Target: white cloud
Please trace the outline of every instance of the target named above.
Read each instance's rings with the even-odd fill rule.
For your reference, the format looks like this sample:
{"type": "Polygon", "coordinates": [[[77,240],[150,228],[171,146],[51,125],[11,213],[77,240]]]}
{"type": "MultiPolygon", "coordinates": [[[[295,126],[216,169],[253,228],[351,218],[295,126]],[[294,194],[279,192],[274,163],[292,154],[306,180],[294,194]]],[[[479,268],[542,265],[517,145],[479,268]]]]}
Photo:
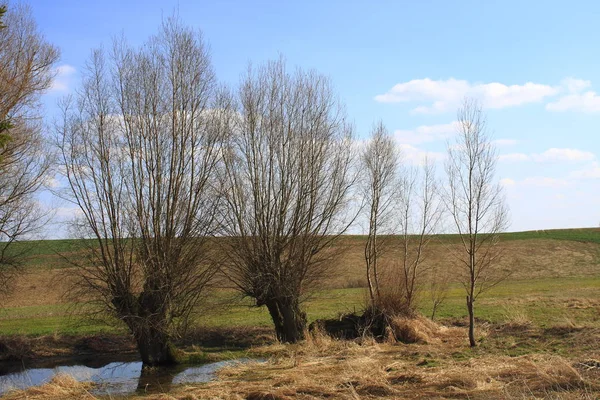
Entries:
{"type": "Polygon", "coordinates": [[[600,97],[595,91],[588,91],[583,93],[570,94],[560,98],[557,101],[546,104],[546,109],[550,111],[564,112],[565,111],[578,111],[586,113],[593,113],[600,112],[600,97]]]}
{"type": "Polygon", "coordinates": [[[58,207],[54,208],[54,213],[55,217],[62,219],[69,219],[83,215],[83,213],[79,207],[75,206],[70,206],[68,207],[58,207]]]}
{"type": "Polygon", "coordinates": [[[580,93],[585,89],[591,86],[591,81],[569,77],[561,80],[561,85],[567,92],[572,93],[580,93]]]}
{"type": "Polygon", "coordinates": [[[436,141],[445,139],[453,135],[458,130],[458,122],[455,121],[447,124],[427,125],[420,126],[412,130],[397,130],[394,132],[394,136],[399,143],[406,144],[417,144],[436,141]]]}
{"type": "Polygon", "coordinates": [[[595,155],[593,153],[576,149],[562,148],[551,148],[540,154],[534,153],[535,154],[516,153],[504,154],[499,156],[499,161],[511,162],[532,161],[540,163],[555,162],[572,162],[591,161],[595,159],[595,155]]]}
{"type": "Polygon", "coordinates": [[[70,85],[72,77],[76,73],[76,69],[70,65],[66,64],[57,67],[55,70],[56,74],[49,91],[56,92],[65,92],[69,90],[70,85]]]}
{"type": "Polygon", "coordinates": [[[557,100],[546,105],[546,109],[550,111],[562,112],[569,111],[578,111],[586,113],[594,113],[600,111],[600,96],[594,91],[591,90],[583,91],[591,86],[591,81],[572,78],[567,78],[562,81],[563,88],[564,87],[568,93],[557,100]]]}
{"type": "Polygon", "coordinates": [[[503,186],[507,187],[508,186],[513,186],[516,184],[515,180],[508,178],[504,178],[500,180],[500,184],[503,186]]]}
{"type": "Polygon", "coordinates": [[[51,177],[47,179],[46,178],[45,185],[46,187],[51,188],[57,188],[61,186],[61,182],[55,177],[51,177]]]}
{"type": "Polygon", "coordinates": [[[595,155],[591,152],[574,149],[564,148],[552,148],[540,154],[535,154],[531,157],[534,161],[539,162],[554,162],[569,161],[567,162],[576,161],[590,161],[594,159],[595,155]]]}
{"type": "Polygon", "coordinates": [[[592,162],[589,166],[585,168],[580,170],[574,171],[570,174],[571,177],[577,179],[600,179],[600,164],[597,162],[592,162]]]}
{"type": "Polygon", "coordinates": [[[401,144],[399,145],[401,152],[402,160],[408,164],[415,165],[423,165],[426,159],[432,162],[442,161],[445,157],[445,153],[435,152],[428,152],[418,148],[409,144],[401,144]]]}
{"type": "Polygon", "coordinates": [[[511,153],[509,154],[503,154],[498,157],[499,161],[515,162],[522,161],[526,161],[530,160],[530,158],[527,154],[521,153],[511,153]]]}
{"type": "Polygon", "coordinates": [[[459,80],[452,78],[445,80],[434,80],[427,78],[413,80],[395,85],[386,93],[374,97],[376,101],[385,103],[406,102],[426,102],[430,105],[416,107],[412,111],[416,113],[437,113],[455,110],[465,96],[475,97],[481,101],[483,106],[489,108],[503,108],[541,101],[545,98],[559,93],[560,89],[553,86],[528,82],[522,85],[506,85],[498,82],[486,83],[471,83],[465,80],[459,80]]]}

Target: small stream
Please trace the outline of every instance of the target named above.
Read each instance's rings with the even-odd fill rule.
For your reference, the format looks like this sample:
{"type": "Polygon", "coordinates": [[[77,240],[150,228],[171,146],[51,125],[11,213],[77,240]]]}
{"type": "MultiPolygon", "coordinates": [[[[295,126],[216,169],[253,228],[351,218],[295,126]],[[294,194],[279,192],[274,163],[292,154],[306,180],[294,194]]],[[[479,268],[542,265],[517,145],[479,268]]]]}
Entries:
{"type": "Polygon", "coordinates": [[[97,385],[90,391],[96,395],[125,395],[137,392],[167,392],[174,385],[189,383],[201,383],[210,381],[216,378],[215,372],[220,368],[236,363],[252,361],[251,359],[238,359],[193,366],[181,366],[153,369],[142,369],[142,362],[138,361],[120,362],[110,362],[102,366],[70,365],[57,366],[52,368],[23,368],[19,371],[14,371],[15,367],[10,368],[11,372],[8,372],[0,365],[0,396],[13,389],[24,389],[46,383],[54,376],[58,374],[67,374],[82,382],[93,382],[97,385]]]}

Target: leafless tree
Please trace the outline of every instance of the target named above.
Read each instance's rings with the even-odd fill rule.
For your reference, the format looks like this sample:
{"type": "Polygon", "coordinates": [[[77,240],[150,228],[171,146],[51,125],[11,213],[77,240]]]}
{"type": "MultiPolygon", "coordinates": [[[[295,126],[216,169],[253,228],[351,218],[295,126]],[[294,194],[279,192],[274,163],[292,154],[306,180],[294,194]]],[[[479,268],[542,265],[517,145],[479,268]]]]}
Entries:
{"type": "Polygon", "coordinates": [[[51,162],[51,157],[45,145],[42,130],[39,99],[41,94],[50,87],[54,76],[53,67],[59,56],[59,51],[45,40],[32,17],[30,9],[24,5],[14,5],[9,3],[1,14],[0,33],[0,293],[5,293],[11,288],[9,284],[19,264],[20,254],[15,253],[13,243],[38,229],[45,220],[34,195],[46,179],[51,162]]]}
{"type": "Polygon", "coordinates": [[[469,339],[471,347],[476,346],[474,332],[474,303],[478,296],[504,279],[507,275],[499,266],[498,262],[502,252],[499,242],[499,233],[506,229],[508,222],[508,212],[501,187],[495,180],[497,154],[488,134],[485,117],[479,104],[471,99],[466,99],[458,112],[458,129],[456,143],[448,146],[448,158],[446,164],[448,184],[445,202],[460,241],[460,247],[456,253],[460,279],[467,293],[466,302],[469,315],[469,339]]]}
{"type": "Polygon", "coordinates": [[[144,364],[159,365],[177,362],[171,340],[180,326],[188,321],[215,269],[208,247],[216,222],[218,200],[215,176],[220,159],[221,141],[226,131],[221,123],[227,104],[221,104],[209,55],[200,33],[184,27],[175,19],[166,19],[158,33],[137,49],[117,40],[109,57],[103,50],[95,50],[87,66],[81,92],[64,107],[64,123],[57,128],[57,137],[62,157],[62,165],[69,188],[66,196],[80,209],[81,217],[74,221],[82,237],[92,237],[86,260],[77,264],[80,272],[79,293],[99,299],[106,310],[124,322],[135,339],[144,364]]]}
{"type": "Polygon", "coordinates": [[[424,284],[428,267],[425,251],[431,240],[440,219],[442,209],[433,164],[426,159],[422,169],[403,166],[400,152],[393,139],[387,132],[383,124],[379,123],[372,131],[370,140],[365,147],[362,158],[363,184],[363,195],[368,206],[369,226],[365,251],[366,269],[370,300],[370,317],[389,317],[401,314],[411,316],[416,312],[417,301],[424,284]]]}
{"type": "Polygon", "coordinates": [[[380,122],[372,129],[370,139],[363,150],[362,159],[362,169],[365,176],[363,187],[365,202],[368,206],[369,225],[364,252],[367,281],[369,291],[370,305],[373,309],[378,307],[378,301],[381,297],[380,275],[379,260],[389,241],[389,236],[392,232],[394,214],[397,197],[400,154],[392,138],[381,121],[380,122]]]}
{"type": "Polygon", "coordinates": [[[401,295],[400,310],[407,315],[414,315],[419,297],[432,267],[427,262],[427,249],[439,225],[442,214],[442,207],[438,185],[436,180],[434,164],[426,158],[421,168],[408,168],[403,171],[399,194],[399,215],[398,234],[400,246],[398,275],[399,279],[398,285],[401,295]]]}
{"type": "Polygon", "coordinates": [[[225,168],[223,175],[224,187],[223,195],[227,204],[224,227],[228,240],[222,242],[229,260],[225,273],[242,293],[255,299],[257,306],[266,306],[272,318],[278,339],[282,342],[295,342],[303,337],[307,318],[300,305],[308,291],[314,288],[330,267],[334,240],[349,227],[348,205],[355,176],[352,167],[352,129],[346,120],[344,111],[336,99],[328,79],[316,73],[299,70],[289,73],[282,59],[268,63],[257,69],[250,68],[239,89],[239,110],[227,150],[223,152],[225,168]]]}

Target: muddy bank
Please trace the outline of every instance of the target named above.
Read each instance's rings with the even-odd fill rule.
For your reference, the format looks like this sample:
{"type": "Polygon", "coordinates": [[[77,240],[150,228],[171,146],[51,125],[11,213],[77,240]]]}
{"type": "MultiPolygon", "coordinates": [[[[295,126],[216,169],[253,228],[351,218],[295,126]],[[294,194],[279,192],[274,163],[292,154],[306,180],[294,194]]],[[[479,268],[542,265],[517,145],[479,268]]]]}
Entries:
{"type": "MultiPolygon", "coordinates": [[[[0,336],[0,361],[5,369],[12,364],[21,366],[24,362],[29,366],[37,368],[50,368],[56,365],[83,364],[94,368],[94,361],[100,366],[105,359],[124,361],[131,361],[137,357],[137,350],[134,342],[129,335],[103,334],[93,335],[50,335],[33,337],[29,336],[0,336]]],[[[244,350],[254,346],[272,344],[274,340],[272,329],[268,327],[239,327],[235,328],[202,328],[191,330],[185,335],[175,341],[176,346],[184,351],[196,352],[204,350],[212,352],[244,350]]]]}

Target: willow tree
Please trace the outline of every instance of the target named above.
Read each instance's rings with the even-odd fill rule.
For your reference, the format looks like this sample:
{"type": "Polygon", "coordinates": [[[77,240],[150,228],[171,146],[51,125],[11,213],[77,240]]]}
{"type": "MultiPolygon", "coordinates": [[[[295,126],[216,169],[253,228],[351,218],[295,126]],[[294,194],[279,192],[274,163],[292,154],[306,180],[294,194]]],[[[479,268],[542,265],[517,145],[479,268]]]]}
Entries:
{"type": "Polygon", "coordinates": [[[466,99],[458,112],[458,130],[455,143],[448,145],[448,157],[446,163],[446,169],[448,180],[445,202],[455,229],[459,237],[459,245],[454,253],[457,263],[456,276],[466,290],[466,304],[469,316],[469,338],[470,346],[476,346],[474,331],[474,302],[482,293],[501,282],[507,275],[507,271],[503,270],[499,263],[502,250],[499,240],[499,233],[506,229],[508,222],[508,211],[501,186],[495,180],[496,165],[498,157],[487,127],[485,116],[480,105],[472,99],[466,99]]]}
{"type": "Polygon", "coordinates": [[[305,294],[317,284],[331,266],[335,238],[346,230],[348,223],[347,216],[350,193],[355,177],[352,170],[352,129],[332,90],[329,80],[315,72],[298,70],[292,73],[287,70],[284,61],[271,61],[258,69],[251,69],[242,81],[239,91],[238,110],[229,143],[224,150],[223,196],[226,203],[224,231],[227,237],[225,253],[229,256],[225,272],[238,289],[244,294],[255,299],[257,306],[266,306],[273,321],[278,339],[282,342],[295,342],[302,338],[306,323],[306,316],[301,306],[305,294]]]}
{"type": "Polygon", "coordinates": [[[58,49],[46,41],[37,26],[27,6],[10,3],[6,6],[0,7],[0,261],[0,293],[5,293],[11,288],[10,283],[20,263],[20,254],[15,253],[13,243],[27,236],[41,227],[45,220],[35,195],[46,179],[51,163],[49,152],[44,140],[40,100],[41,94],[51,87],[54,74],[54,66],[59,56],[58,49]]]}
{"type": "Polygon", "coordinates": [[[171,341],[180,326],[188,321],[214,271],[207,242],[214,232],[217,200],[214,176],[220,160],[219,149],[223,135],[215,79],[208,52],[200,33],[181,26],[177,20],[164,21],[160,31],[139,48],[132,48],[122,41],[115,44],[109,56],[102,50],[94,51],[84,75],[82,91],[65,107],[64,122],[58,130],[58,139],[62,156],[62,165],[69,188],[67,196],[80,210],[81,217],[74,221],[82,236],[94,239],[87,252],[87,260],[79,265],[80,277],[78,284],[81,293],[99,300],[106,310],[126,324],[137,343],[143,362],[149,366],[177,362],[171,341]]]}

